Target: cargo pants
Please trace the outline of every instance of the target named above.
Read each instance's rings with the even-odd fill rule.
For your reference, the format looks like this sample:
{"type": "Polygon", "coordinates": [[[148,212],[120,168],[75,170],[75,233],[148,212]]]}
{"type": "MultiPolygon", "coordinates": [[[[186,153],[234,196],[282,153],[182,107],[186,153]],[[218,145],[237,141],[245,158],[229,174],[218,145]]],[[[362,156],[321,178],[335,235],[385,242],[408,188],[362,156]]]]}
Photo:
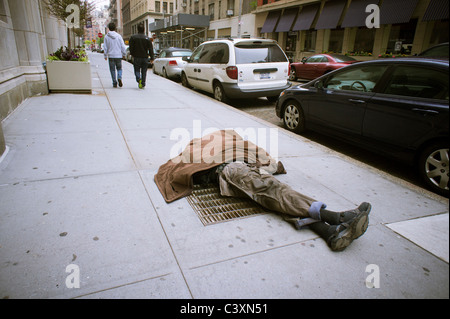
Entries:
{"type": "Polygon", "coordinates": [[[319,209],[327,206],[322,203],[317,201],[294,190],[289,186],[276,179],[273,175],[262,172],[259,168],[251,167],[244,163],[238,162],[233,162],[220,167],[217,171],[219,178],[220,191],[222,196],[243,197],[249,197],[262,206],[267,209],[278,213],[287,221],[294,224],[297,229],[316,221],[311,213],[311,208],[319,209]]]}

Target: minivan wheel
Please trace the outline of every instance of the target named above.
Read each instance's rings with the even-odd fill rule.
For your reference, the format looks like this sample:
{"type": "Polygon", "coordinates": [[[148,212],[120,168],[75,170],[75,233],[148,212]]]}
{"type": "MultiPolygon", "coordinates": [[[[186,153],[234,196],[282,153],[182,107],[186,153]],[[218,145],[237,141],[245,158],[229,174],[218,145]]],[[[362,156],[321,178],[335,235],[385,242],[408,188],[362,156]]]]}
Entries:
{"type": "Polygon", "coordinates": [[[291,100],[286,103],[283,114],[283,118],[284,126],[290,131],[297,133],[301,133],[305,131],[305,122],[303,110],[299,103],[297,101],[291,100]]]}
{"type": "Polygon", "coordinates": [[[297,77],[295,69],[295,67],[291,67],[289,78],[290,81],[297,81],[297,77]]]}
{"type": "Polygon", "coordinates": [[[225,103],[229,102],[228,101],[228,98],[227,98],[223,88],[221,84],[219,82],[215,82],[214,85],[213,89],[214,91],[214,98],[219,101],[225,103]]]}
{"type": "Polygon", "coordinates": [[[183,86],[187,88],[191,88],[191,87],[188,81],[186,74],[183,72],[181,75],[181,81],[183,86]]]}
{"type": "Polygon", "coordinates": [[[449,148],[446,142],[441,142],[430,145],[423,151],[419,159],[419,173],[422,179],[429,188],[440,195],[449,196],[449,148]]]}

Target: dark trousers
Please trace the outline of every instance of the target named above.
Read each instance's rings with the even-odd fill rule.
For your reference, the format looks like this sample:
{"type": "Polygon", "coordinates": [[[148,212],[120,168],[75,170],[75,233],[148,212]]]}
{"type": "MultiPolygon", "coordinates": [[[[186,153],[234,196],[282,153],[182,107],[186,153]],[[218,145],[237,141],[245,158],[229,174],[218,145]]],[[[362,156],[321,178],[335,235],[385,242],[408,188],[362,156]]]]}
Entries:
{"type": "Polygon", "coordinates": [[[145,86],[146,82],[147,73],[148,67],[148,58],[141,58],[135,57],[134,60],[134,68],[136,79],[136,80],[139,84],[139,80],[142,80],[142,85],[145,86]]]}

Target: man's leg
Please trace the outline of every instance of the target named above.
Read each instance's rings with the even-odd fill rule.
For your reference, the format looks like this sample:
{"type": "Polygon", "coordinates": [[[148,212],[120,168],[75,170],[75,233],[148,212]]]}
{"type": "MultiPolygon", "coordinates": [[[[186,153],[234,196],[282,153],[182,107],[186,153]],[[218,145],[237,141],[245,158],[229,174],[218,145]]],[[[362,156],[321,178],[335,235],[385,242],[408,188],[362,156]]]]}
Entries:
{"type": "Polygon", "coordinates": [[[249,197],[270,210],[280,213],[285,220],[292,223],[299,229],[307,226],[324,239],[333,251],[340,251],[346,248],[355,239],[361,236],[366,230],[368,226],[368,216],[372,206],[368,203],[364,203],[355,209],[343,212],[334,212],[326,210],[326,205],[311,198],[292,190],[289,186],[280,182],[274,177],[268,174],[260,174],[258,169],[249,167],[245,164],[239,163],[231,163],[224,167],[220,175],[220,181],[221,191],[223,195],[240,196],[244,195],[249,197]]]}
{"type": "Polygon", "coordinates": [[[109,66],[112,80],[113,84],[113,87],[117,87],[116,70],[116,68],[115,59],[111,58],[109,58],[109,66]]]}
{"type": "Polygon", "coordinates": [[[148,67],[148,59],[146,58],[145,57],[142,61],[141,69],[142,75],[142,84],[144,88],[146,86],[146,82],[148,67]]]}
{"type": "Polygon", "coordinates": [[[309,211],[314,202],[320,203],[309,197],[295,191],[288,185],[280,182],[273,176],[269,174],[260,174],[259,169],[250,167],[243,163],[234,162],[225,166],[220,175],[221,181],[225,180],[227,184],[232,186],[232,190],[223,190],[227,186],[221,184],[221,189],[222,195],[229,195],[230,192],[235,192],[234,196],[239,192],[249,197],[267,209],[288,215],[295,218],[306,218],[311,217],[309,211]]]}
{"type": "Polygon", "coordinates": [[[117,60],[116,58],[116,66],[118,75],[118,83],[121,88],[123,86],[122,77],[123,70],[122,69],[122,59],[118,58],[117,60]]]}
{"type": "Polygon", "coordinates": [[[140,66],[138,62],[138,58],[134,58],[133,64],[134,68],[135,78],[136,76],[136,82],[139,83],[140,83],[141,79],[141,75],[140,66]]]}

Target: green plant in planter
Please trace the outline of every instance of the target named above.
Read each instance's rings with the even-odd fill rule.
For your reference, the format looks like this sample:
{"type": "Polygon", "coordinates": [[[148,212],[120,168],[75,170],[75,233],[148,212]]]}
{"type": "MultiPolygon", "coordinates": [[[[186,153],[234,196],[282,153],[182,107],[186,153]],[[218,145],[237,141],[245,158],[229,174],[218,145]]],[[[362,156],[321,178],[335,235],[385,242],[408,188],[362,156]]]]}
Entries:
{"type": "Polygon", "coordinates": [[[70,49],[67,47],[64,48],[62,47],[56,51],[48,56],[46,60],[53,61],[71,61],[88,62],[88,57],[86,52],[82,49],[70,49]]]}

